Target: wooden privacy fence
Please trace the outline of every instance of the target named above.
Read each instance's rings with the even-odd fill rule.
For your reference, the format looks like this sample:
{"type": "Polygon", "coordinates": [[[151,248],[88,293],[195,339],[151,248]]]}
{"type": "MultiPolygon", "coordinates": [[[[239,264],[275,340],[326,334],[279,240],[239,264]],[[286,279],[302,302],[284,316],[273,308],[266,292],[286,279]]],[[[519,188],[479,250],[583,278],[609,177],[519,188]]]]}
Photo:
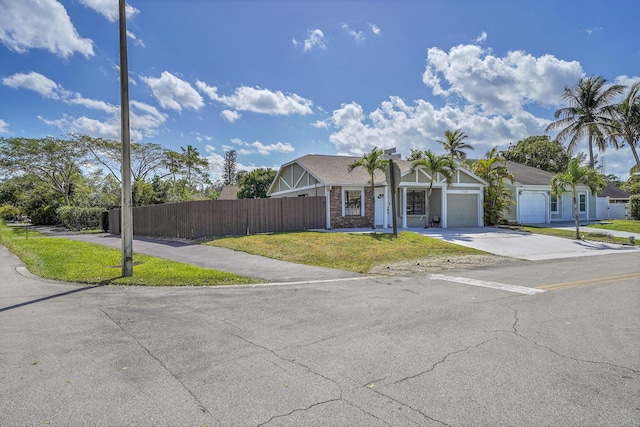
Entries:
{"type": "MultiPolygon", "coordinates": [[[[140,236],[194,239],[233,235],[243,235],[272,232],[284,232],[326,228],[326,199],[322,197],[293,197],[287,198],[224,200],[208,200],[133,207],[133,234],[140,236]]],[[[109,213],[109,231],[113,234],[120,234],[120,209],[111,209],[109,213]]]]}

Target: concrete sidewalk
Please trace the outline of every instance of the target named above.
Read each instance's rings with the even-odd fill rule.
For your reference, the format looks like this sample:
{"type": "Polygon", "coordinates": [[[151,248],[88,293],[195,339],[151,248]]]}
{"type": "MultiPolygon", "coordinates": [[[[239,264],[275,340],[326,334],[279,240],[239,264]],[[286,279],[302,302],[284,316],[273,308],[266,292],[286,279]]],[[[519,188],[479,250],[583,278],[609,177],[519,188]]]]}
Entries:
{"type": "MultiPolygon", "coordinates": [[[[329,280],[362,277],[362,274],[335,269],[311,266],[282,261],[224,248],[189,243],[181,241],[134,237],[133,246],[134,253],[139,253],[198,266],[205,268],[214,269],[270,282],[305,282],[319,280],[329,280]]],[[[121,249],[121,240],[119,236],[106,233],[94,234],[84,234],[48,227],[36,227],[37,231],[51,237],[58,237],[99,244],[117,249],[121,249]]]]}

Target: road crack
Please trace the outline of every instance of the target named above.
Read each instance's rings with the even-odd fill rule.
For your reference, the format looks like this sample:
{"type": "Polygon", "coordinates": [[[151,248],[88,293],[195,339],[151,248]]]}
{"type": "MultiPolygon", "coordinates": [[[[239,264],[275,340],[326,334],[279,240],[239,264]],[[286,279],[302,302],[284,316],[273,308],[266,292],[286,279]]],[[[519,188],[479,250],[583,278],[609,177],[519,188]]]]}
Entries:
{"type": "Polygon", "coordinates": [[[183,383],[181,379],[172,372],[164,362],[157,357],[130,332],[107,312],[103,307],[100,307],[100,311],[126,334],[142,349],[155,361],[159,364],[159,366],[163,369],[190,395],[197,405],[200,411],[208,415],[218,424],[218,421],[203,403],[185,383],[183,383]]]}

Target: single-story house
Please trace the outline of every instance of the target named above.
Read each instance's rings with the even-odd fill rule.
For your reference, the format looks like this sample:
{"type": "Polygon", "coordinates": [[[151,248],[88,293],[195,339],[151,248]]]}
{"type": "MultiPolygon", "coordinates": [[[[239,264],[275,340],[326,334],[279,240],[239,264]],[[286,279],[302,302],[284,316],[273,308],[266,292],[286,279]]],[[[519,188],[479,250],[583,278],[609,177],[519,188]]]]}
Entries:
{"type": "Polygon", "coordinates": [[[598,195],[596,210],[597,212],[597,219],[601,220],[616,219],[625,219],[627,216],[629,200],[631,195],[623,190],[612,185],[608,184],[604,191],[598,195]]]}
{"type": "MultiPolygon", "coordinates": [[[[326,197],[327,220],[326,229],[371,227],[374,218],[377,227],[392,227],[391,189],[383,171],[376,171],[374,182],[375,205],[372,200],[370,178],[365,169],[361,167],[348,171],[349,166],[360,157],[320,155],[306,155],[283,165],[279,170],[268,192],[269,197],[291,197],[314,196],[326,197]]],[[[433,224],[446,228],[483,226],[483,191],[487,183],[463,167],[458,169],[450,186],[441,175],[436,176],[430,200],[429,219],[426,215],[426,196],[431,178],[429,170],[421,166],[412,172],[412,161],[395,160],[400,170],[400,180],[396,194],[396,223],[400,228],[417,227],[433,224]]]]}
{"type": "MultiPolygon", "coordinates": [[[[558,198],[551,195],[550,180],[556,174],[514,162],[506,161],[507,167],[514,177],[514,183],[507,182],[508,188],[512,191],[513,203],[509,210],[504,212],[505,219],[510,222],[526,224],[545,223],[574,220],[574,212],[572,196],[569,189],[558,198]]],[[[585,221],[598,219],[596,211],[597,197],[587,187],[580,185],[577,192],[579,213],[579,219],[585,221]]]]}

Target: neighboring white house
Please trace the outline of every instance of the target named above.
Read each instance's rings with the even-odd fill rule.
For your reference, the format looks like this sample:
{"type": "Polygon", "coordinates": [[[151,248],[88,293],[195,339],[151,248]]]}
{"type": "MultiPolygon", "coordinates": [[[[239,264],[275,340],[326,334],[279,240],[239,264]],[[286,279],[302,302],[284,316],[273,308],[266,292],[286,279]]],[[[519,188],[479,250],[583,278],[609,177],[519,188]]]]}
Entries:
{"type": "MultiPolygon", "coordinates": [[[[513,185],[508,182],[508,186],[513,195],[513,204],[505,214],[505,219],[511,222],[525,224],[548,223],[558,221],[565,221],[574,220],[574,211],[572,197],[570,190],[557,198],[551,195],[550,183],[551,179],[555,174],[532,167],[508,161],[507,167],[514,177],[513,185]]],[[[579,219],[585,221],[598,219],[596,208],[597,197],[587,187],[580,185],[577,191],[579,219]]]]}
{"type": "MultiPolygon", "coordinates": [[[[375,205],[372,201],[370,179],[365,169],[360,167],[348,172],[348,166],[360,157],[317,155],[307,155],[282,165],[268,192],[271,197],[323,196],[327,198],[327,228],[352,228],[371,227],[374,218],[377,227],[391,227],[393,223],[391,211],[391,194],[390,187],[383,172],[376,172],[374,183],[375,205]]],[[[426,196],[431,178],[427,169],[419,167],[413,172],[411,162],[400,160],[394,162],[400,167],[401,177],[396,194],[397,224],[400,228],[421,227],[434,222],[443,228],[483,226],[483,193],[486,183],[471,172],[462,168],[458,169],[451,185],[447,185],[442,176],[436,176],[430,201],[429,219],[426,215],[426,196]]]]}
{"type": "Polygon", "coordinates": [[[596,209],[596,215],[599,220],[619,219],[623,219],[627,218],[627,212],[629,201],[631,195],[621,189],[609,184],[601,194],[598,194],[596,209]]]}

